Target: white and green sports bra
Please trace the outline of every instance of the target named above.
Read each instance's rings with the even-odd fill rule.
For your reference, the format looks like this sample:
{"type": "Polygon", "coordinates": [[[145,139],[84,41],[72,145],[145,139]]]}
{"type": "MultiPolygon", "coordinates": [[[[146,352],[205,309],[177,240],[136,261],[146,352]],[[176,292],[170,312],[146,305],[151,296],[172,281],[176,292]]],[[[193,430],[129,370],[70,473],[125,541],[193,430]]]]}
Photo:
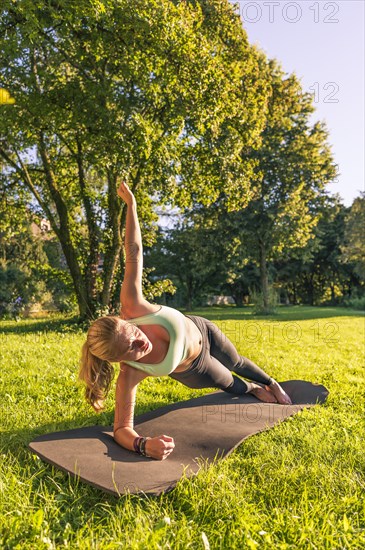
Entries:
{"type": "Polygon", "coordinates": [[[182,313],[175,309],[167,306],[163,306],[156,312],[139,317],[126,320],[130,323],[136,325],[151,325],[153,324],[160,325],[167,329],[170,337],[169,347],[166,355],[162,362],[155,364],[149,364],[136,361],[123,361],[123,362],[147,373],[152,376],[163,376],[172,373],[179,364],[186,359],[187,355],[185,317],[182,313]]]}

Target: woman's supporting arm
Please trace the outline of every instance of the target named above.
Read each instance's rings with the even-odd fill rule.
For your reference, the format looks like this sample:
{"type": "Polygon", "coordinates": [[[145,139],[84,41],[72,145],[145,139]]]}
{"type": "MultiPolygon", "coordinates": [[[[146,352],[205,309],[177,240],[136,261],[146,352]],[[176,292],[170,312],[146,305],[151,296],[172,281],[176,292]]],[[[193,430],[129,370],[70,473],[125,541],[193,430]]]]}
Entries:
{"type": "MultiPolygon", "coordinates": [[[[123,447],[134,452],[134,439],[140,435],[134,429],[134,411],[137,387],[139,382],[148,376],[145,373],[122,363],[116,386],[116,401],[114,421],[114,440],[123,447]]],[[[173,438],[162,434],[156,437],[148,438],[146,445],[146,451],[149,457],[159,460],[165,460],[173,450],[175,445],[173,438]]]]}

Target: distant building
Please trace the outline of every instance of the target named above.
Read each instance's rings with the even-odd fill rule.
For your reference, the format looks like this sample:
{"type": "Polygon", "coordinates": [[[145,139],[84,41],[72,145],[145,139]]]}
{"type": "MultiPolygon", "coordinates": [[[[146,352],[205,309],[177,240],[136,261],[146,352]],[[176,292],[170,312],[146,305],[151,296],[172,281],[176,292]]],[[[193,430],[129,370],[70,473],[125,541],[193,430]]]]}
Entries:
{"type": "Polygon", "coordinates": [[[216,296],[212,296],[207,299],[207,304],[208,306],[217,305],[228,305],[235,304],[234,300],[231,296],[215,295],[216,296]]]}
{"type": "Polygon", "coordinates": [[[39,223],[39,224],[32,222],[30,227],[32,235],[35,237],[40,237],[41,239],[48,240],[52,238],[52,236],[51,232],[52,232],[50,223],[46,218],[42,218],[39,223]]]}

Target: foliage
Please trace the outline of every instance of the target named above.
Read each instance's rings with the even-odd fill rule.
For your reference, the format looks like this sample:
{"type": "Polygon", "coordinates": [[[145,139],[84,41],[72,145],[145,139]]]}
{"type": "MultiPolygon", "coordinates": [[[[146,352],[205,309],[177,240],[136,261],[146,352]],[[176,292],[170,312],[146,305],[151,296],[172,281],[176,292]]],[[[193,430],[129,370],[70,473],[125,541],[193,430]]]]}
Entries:
{"type": "Polygon", "coordinates": [[[146,251],[146,266],[156,266],[156,276],[163,277],[170,277],[176,286],[183,290],[183,298],[187,309],[191,309],[195,303],[201,303],[203,294],[207,294],[210,289],[214,289],[221,282],[224,263],[223,249],[226,243],[219,239],[215,228],[207,225],[202,225],[197,214],[177,223],[173,229],[161,231],[155,245],[146,251]]]}
{"type": "Polygon", "coordinates": [[[260,57],[255,48],[249,45],[239,17],[225,0],[204,2],[138,1],[132,8],[129,0],[83,0],[78,3],[19,0],[4,0],[0,26],[0,75],[16,103],[1,106],[0,130],[2,137],[0,155],[7,168],[6,186],[16,185],[31,192],[60,242],[71,276],[81,316],[92,317],[98,307],[106,308],[114,304],[120,284],[122,235],[125,221],[125,209],[117,198],[116,181],[118,176],[126,178],[137,197],[140,217],[145,227],[144,238],[152,234],[155,220],[152,209],[155,199],[184,206],[200,201],[208,204],[224,190],[229,203],[247,204],[247,193],[237,193],[238,189],[248,191],[255,177],[253,160],[240,154],[242,150],[258,143],[265,118],[267,91],[266,80],[260,69],[260,57]],[[97,273],[101,256],[105,259],[102,273],[97,273]]]}
{"type": "Polygon", "coordinates": [[[73,290],[69,273],[60,263],[61,252],[51,232],[41,230],[41,218],[36,209],[32,209],[28,194],[24,191],[20,193],[12,186],[2,197],[0,201],[0,246],[1,254],[0,267],[1,279],[0,302],[0,314],[7,314],[18,315],[31,307],[36,303],[46,305],[51,301],[51,306],[63,311],[69,311],[75,308],[73,297],[73,290]]]}
{"type": "Polygon", "coordinates": [[[341,305],[352,309],[365,311],[365,287],[361,287],[355,289],[351,296],[347,298],[342,301],[341,305]]]}
{"type": "Polygon", "coordinates": [[[346,218],[346,224],[343,244],[341,248],[343,255],[343,259],[344,263],[353,263],[355,272],[365,282],[365,192],[362,192],[360,197],[358,197],[354,200],[350,210],[346,218]]]}
{"type": "MultiPolygon", "coordinates": [[[[200,231],[201,237],[213,253],[214,273],[225,273],[225,278],[221,282],[232,289],[241,304],[247,286],[242,279],[243,270],[249,265],[259,268],[261,292],[265,309],[269,310],[269,275],[272,270],[268,263],[279,259],[284,260],[302,250],[310,239],[319,220],[321,209],[327,198],[326,186],[337,174],[327,139],[328,132],[324,123],[317,122],[312,126],[309,118],[314,110],[312,95],[302,91],[300,83],[294,73],[286,77],[279,63],[274,60],[267,61],[261,56],[261,72],[266,75],[269,92],[267,113],[264,126],[257,144],[244,150],[241,154],[253,162],[256,176],[249,191],[248,202],[245,207],[233,207],[224,191],[209,207],[203,208],[199,205],[185,212],[185,217],[193,222],[193,230],[200,231]],[[204,240],[204,228],[209,228],[210,235],[204,240]]],[[[184,278],[192,280],[198,274],[205,254],[200,254],[197,246],[195,263],[184,270],[184,278]]],[[[187,243],[184,249],[188,250],[193,240],[186,235],[187,243]]],[[[208,258],[209,269],[213,270],[208,258]]],[[[237,194],[245,192],[241,188],[237,194]]],[[[181,238],[174,234],[174,238],[181,238]]]]}
{"type": "Polygon", "coordinates": [[[345,226],[345,220],[348,209],[343,205],[339,196],[335,195],[326,199],[318,210],[318,222],[313,232],[313,236],[309,239],[305,247],[295,251],[290,259],[283,259],[274,263],[277,270],[277,279],[287,291],[293,304],[299,301],[313,305],[326,303],[334,305],[340,301],[343,296],[350,295],[353,288],[359,285],[359,280],[354,271],[354,267],[351,263],[343,264],[341,246],[344,238],[345,226]]]}
{"type": "Polygon", "coordinates": [[[270,286],[268,290],[268,300],[266,304],[264,302],[264,297],[262,292],[259,292],[253,289],[250,289],[250,301],[253,305],[252,313],[255,315],[272,315],[277,313],[277,307],[279,303],[278,293],[277,289],[270,286]]]}
{"type": "Polygon", "coordinates": [[[143,275],[143,294],[145,298],[149,301],[154,301],[155,298],[161,297],[164,293],[174,294],[176,291],[176,287],[170,279],[163,278],[162,280],[158,277],[151,275],[155,270],[155,268],[145,268],[143,275]]]}

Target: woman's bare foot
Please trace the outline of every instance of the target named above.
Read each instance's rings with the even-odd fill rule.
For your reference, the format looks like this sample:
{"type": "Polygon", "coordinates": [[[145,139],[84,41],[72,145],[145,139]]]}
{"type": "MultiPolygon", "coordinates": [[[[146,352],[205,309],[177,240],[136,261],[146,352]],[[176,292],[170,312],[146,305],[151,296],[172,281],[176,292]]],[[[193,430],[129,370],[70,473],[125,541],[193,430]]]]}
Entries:
{"type": "Polygon", "coordinates": [[[269,390],[268,386],[261,386],[255,383],[250,383],[253,387],[248,393],[252,394],[253,395],[259,399],[260,401],[270,403],[276,403],[278,402],[276,398],[273,393],[269,390]]]}
{"type": "Polygon", "coordinates": [[[272,380],[272,384],[271,382],[270,386],[265,386],[275,397],[278,403],[283,404],[292,404],[292,402],[289,396],[277,382],[273,379],[272,380]]]}

